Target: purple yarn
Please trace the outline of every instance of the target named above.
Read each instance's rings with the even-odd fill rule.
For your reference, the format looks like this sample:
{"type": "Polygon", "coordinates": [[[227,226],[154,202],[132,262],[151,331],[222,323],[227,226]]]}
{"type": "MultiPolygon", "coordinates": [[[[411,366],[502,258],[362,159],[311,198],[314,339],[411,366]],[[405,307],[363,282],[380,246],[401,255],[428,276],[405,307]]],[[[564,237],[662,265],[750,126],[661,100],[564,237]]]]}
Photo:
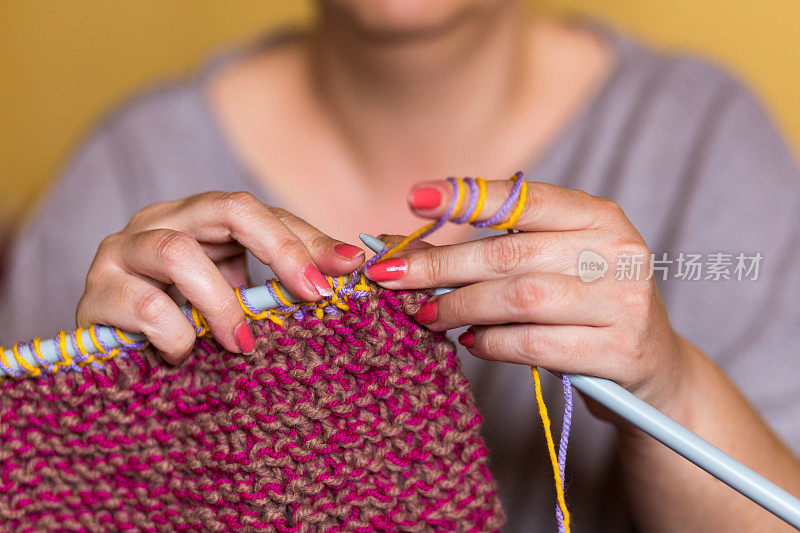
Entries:
{"type": "MultiPolygon", "coordinates": [[[[102,339],[101,335],[98,331],[99,325],[95,324],[90,327],[94,333],[94,339],[96,339],[97,348],[101,349],[101,353],[106,354],[110,353],[111,349],[102,339]]],[[[94,368],[100,369],[104,366],[97,360],[93,360],[90,365],[94,368]]]]}
{"type": "MultiPolygon", "coordinates": [[[[246,286],[242,285],[240,288],[239,293],[243,304],[252,314],[256,315],[260,313],[260,310],[254,308],[254,307],[249,301],[246,296],[246,286]]],[[[276,298],[276,302],[278,301],[276,298]]]]}
{"type": "Polygon", "coordinates": [[[202,326],[196,326],[193,319],[191,311],[191,303],[181,307],[182,312],[189,322],[195,329],[195,334],[198,335],[202,332],[202,326]]]}
{"type": "Polygon", "coordinates": [[[563,481],[565,471],[566,457],[569,438],[570,434],[573,408],[573,396],[569,374],[563,372],[562,377],[562,382],[565,404],[558,455],[558,459],[561,476],[563,481]]]}
{"type": "Polygon", "coordinates": [[[281,301],[277,293],[271,283],[267,282],[265,285],[267,289],[277,304],[275,308],[279,311],[283,312],[292,313],[292,315],[295,319],[299,320],[303,318],[305,314],[304,310],[301,306],[297,305],[287,306],[281,303],[281,301]]]}
{"type": "Polygon", "coordinates": [[[103,353],[109,353],[111,349],[102,339],[101,335],[98,331],[99,325],[95,324],[91,326],[94,333],[94,337],[96,340],[103,353]]]}
{"type": "Polygon", "coordinates": [[[38,354],[35,349],[34,342],[32,341],[27,345],[34,359],[38,365],[45,368],[48,372],[52,372],[54,364],[46,360],[38,354]]]}
{"type": "Polygon", "coordinates": [[[518,200],[522,185],[524,181],[524,176],[522,172],[518,172],[515,174],[516,180],[508,197],[501,206],[499,210],[490,218],[480,222],[473,222],[472,225],[479,228],[489,227],[500,223],[504,221],[518,200]]]}
{"type": "MultiPolygon", "coordinates": [[[[6,374],[16,378],[22,377],[25,372],[21,369],[13,369],[10,365],[6,365],[0,361],[0,367],[6,374]]],[[[4,348],[0,347],[0,349],[5,350],[4,348]]]]}
{"type": "MultiPolygon", "coordinates": [[[[453,188],[453,194],[446,213],[441,217],[429,228],[415,239],[415,241],[423,239],[439,229],[450,219],[454,212],[459,199],[459,189],[455,178],[451,177],[447,178],[453,188]]],[[[346,291],[350,291],[354,285],[359,273],[364,272],[370,267],[377,262],[396,245],[386,246],[351,274],[351,278],[346,287],[346,291]]]]}
{"type": "MultiPolygon", "coordinates": [[[[565,400],[565,405],[558,454],[558,463],[561,480],[565,484],[566,457],[571,427],[573,407],[573,397],[569,375],[565,373],[561,375],[565,400]]],[[[483,221],[470,223],[474,226],[481,228],[496,225],[506,220],[513,206],[518,202],[525,174],[518,171],[515,175],[516,180],[508,197],[493,216],[483,221]]],[[[455,178],[449,176],[448,180],[453,188],[453,194],[446,213],[441,217],[428,229],[417,237],[415,241],[423,239],[439,229],[453,216],[461,195],[461,191],[455,178]]],[[[453,223],[463,224],[472,216],[477,206],[479,191],[477,184],[473,178],[464,178],[469,190],[469,200],[462,216],[452,219],[453,223]]],[[[348,292],[352,291],[358,275],[383,258],[394,246],[386,246],[353,272],[344,288],[348,292]]],[[[560,533],[565,531],[564,518],[560,508],[556,505],[556,516],[560,533]]],[[[276,302],[279,301],[271,285],[266,285],[276,302]]],[[[324,308],[325,313],[336,311],[334,307],[330,305],[324,308]]],[[[298,319],[297,314],[303,313],[299,310],[294,314],[298,319]]]]}
{"type": "MultiPolygon", "coordinates": [[[[88,354],[84,354],[80,351],[77,340],[77,330],[69,335],[70,342],[74,348],[75,355],[72,359],[72,364],[68,367],[64,368],[70,368],[76,370],[80,368],[76,364],[82,362],[88,359],[88,354]]],[[[62,355],[62,361],[63,359],[63,353],[62,355]]]]}
{"type": "MultiPolygon", "coordinates": [[[[426,237],[442,227],[450,218],[455,210],[456,205],[458,202],[458,187],[455,178],[450,177],[446,179],[453,185],[453,193],[447,212],[441,217],[429,228],[415,239],[415,241],[426,237]]],[[[395,246],[387,246],[380,251],[366,262],[362,266],[360,270],[365,271],[371,266],[377,262],[395,246]]]]}
{"type": "MultiPolygon", "coordinates": [[[[569,374],[563,372],[562,377],[562,383],[565,403],[558,454],[558,464],[563,487],[566,493],[565,471],[567,450],[571,427],[573,407],[573,395],[570,381],[569,374]]],[[[556,516],[559,532],[565,532],[564,519],[563,515],[559,506],[557,504],[556,509],[556,516]]]]}
{"type": "MultiPolygon", "coordinates": [[[[118,345],[130,350],[138,351],[143,349],[147,344],[146,340],[141,341],[129,342],[125,342],[120,336],[114,328],[109,329],[116,340],[118,345]]],[[[76,350],[77,352],[77,345],[76,350]]]]}
{"type": "Polygon", "coordinates": [[[268,291],[271,295],[276,303],[276,308],[280,311],[288,311],[290,308],[282,304],[280,299],[273,287],[271,283],[267,282],[265,285],[268,291]]]}
{"type": "MultiPolygon", "coordinates": [[[[518,200],[522,185],[524,181],[524,176],[523,172],[516,172],[515,176],[516,180],[509,196],[493,216],[483,222],[471,222],[473,226],[481,228],[491,226],[499,223],[507,218],[509,212],[518,200]]],[[[461,195],[456,179],[448,176],[447,180],[453,188],[453,193],[446,213],[441,217],[429,228],[415,239],[415,241],[423,239],[438,230],[453,216],[461,195]]],[[[452,221],[456,223],[464,223],[472,216],[477,205],[479,189],[474,179],[470,178],[464,178],[470,190],[470,196],[468,204],[463,215],[452,221]]],[[[386,246],[351,274],[351,278],[347,285],[346,290],[351,290],[359,273],[364,272],[391,250],[395,246],[386,246]]]]}
{"type": "Polygon", "coordinates": [[[453,219],[452,222],[458,224],[464,224],[472,215],[477,205],[479,189],[475,180],[470,177],[468,177],[463,179],[469,188],[469,202],[462,216],[453,219]]]}

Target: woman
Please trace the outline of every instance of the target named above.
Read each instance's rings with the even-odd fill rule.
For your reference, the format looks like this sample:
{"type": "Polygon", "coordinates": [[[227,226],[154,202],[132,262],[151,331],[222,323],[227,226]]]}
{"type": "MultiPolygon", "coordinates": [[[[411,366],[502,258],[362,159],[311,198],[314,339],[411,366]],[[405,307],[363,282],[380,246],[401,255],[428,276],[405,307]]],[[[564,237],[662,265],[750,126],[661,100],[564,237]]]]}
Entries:
{"type": "MultiPolygon", "coordinates": [[[[435,243],[479,240],[446,247],[419,247],[372,269],[369,276],[393,288],[471,284],[426,306],[416,318],[436,331],[472,325],[459,339],[469,353],[462,357],[486,421],[486,435],[512,530],[551,529],[553,493],[527,372],[514,362],[611,378],[796,495],[800,493],[800,463],[778,435],[800,449],[800,422],[795,415],[800,377],[793,358],[800,335],[800,310],[791,297],[800,291],[797,165],[764,112],[744,88],[724,72],[692,58],[659,55],[610,30],[592,25],[566,25],[524,15],[517,3],[502,0],[390,1],[322,0],[319,25],[309,33],[287,33],[221,58],[193,79],[149,93],[117,112],[88,140],[16,246],[6,290],[5,340],[28,337],[71,326],[64,319],[76,306],[79,325],[99,322],[144,332],[169,362],[180,362],[189,351],[195,334],[166,292],[173,285],[205,314],[219,343],[231,351],[251,352],[255,344],[230,287],[247,281],[245,250],[251,252],[249,274],[260,283],[272,270],[297,297],[316,301],[331,290],[321,274],[346,274],[363,260],[362,250],[349,243],[359,231],[406,233],[443,212],[452,192],[445,182],[429,180],[450,175],[479,175],[500,179],[521,168],[531,181],[529,202],[516,227],[524,233],[491,237],[453,225],[436,234],[435,243]],[[684,253],[763,256],[743,280],[688,275],[684,253]],[[588,249],[609,261],[607,276],[588,284],[577,277],[577,257],[588,249]],[[619,257],[639,257],[642,275],[634,276],[614,262],[619,257]],[[651,250],[673,272],[648,277],[651,250]],[[398,204],[408,194],[410,214],[398,204]],[[741,384],[754,408],[733,383],[741,384]]],[[[579,406],[566,481],[577,526],[599,531],[632,525],[643,530],[774,530],[783,523],[645,436],[589,404],[599,421],[579,406]]],[[[486,214],[508,193],[508,181],[491,182],[486,214]]]]}

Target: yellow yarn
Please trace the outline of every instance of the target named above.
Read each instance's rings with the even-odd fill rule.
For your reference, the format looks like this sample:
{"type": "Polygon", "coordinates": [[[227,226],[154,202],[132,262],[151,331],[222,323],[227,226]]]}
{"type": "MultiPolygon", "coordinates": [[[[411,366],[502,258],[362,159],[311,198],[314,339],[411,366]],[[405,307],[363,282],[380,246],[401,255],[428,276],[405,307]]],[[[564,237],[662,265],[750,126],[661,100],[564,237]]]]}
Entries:
{"type": "Polygon", "coordinates": [[[262,311],[259,313],[253,313],[244,302],[241,291],[241,287],[237,287],[235,290],[236,295],[241,308],[242,308],[248,318],[252,320],[262,320],[267,317],[268,311],[266,310],[262,311]]]}
{"type": "Polygon", "coordinates": [[[115,327],[114,330],[119,338],[125,343],[129,344],[133,344],[135,342],[126,336],[124,331],[120,329],[115,327]]]}
{"type": "Polygon", "coordinates": [[[27,370],[31,375],[35,377],[40,375],[41,371],[39,367],[30,365],[19,353],[19,343],[15,343],[12,347],[12,352],[14,357],[18,364],[27,370]]]}
{"type": "Polygon", "coordinates": [[[269,282],[279,301],[282,305],[290,308],[293,304],[282,292],[276,280],[274,278],[269,280],[269,282]]]}
{"type": "MultiPolygon", "coordinates": [[[[348,294],[343,291],[348,282],[348,278],[344,276],[336,277],[327,276],[329,283],[335,287],[333,295],[318,302],[302,302],[294,305],[285,295],[274,278],[270,282],[279,302],[287,307],[294,307],[289,312],[275,309],[254,313],[244,304],[240,289],[236,289],[237,298],[245,314],[249,319],[260,320],[267,319],[283,327],[285,318],[298,308],[302,307],[314,312],[318,318],[322,318],[326,306],[333,305],[347,312],[350,308],[346,298],[348,294]]],[[[84,366],[94,361],[104,362],[121,353],[120,349],[114,348],[110,350],[105,349],[99,339],[96,324],[87,329],[93,345],[92,350],[86,348],[82,335],[87,328],[78,328],[75,332],[75,342],[77,351],[84,357],[80,364],[84,366]]],[[[56,337],[62,360],[54,363],[52,370],[53,374],[61,368],[72,366],[73,361],[67,350],[67,333],[61,330],[56,337]]],[[[210,336],[210,328],[207,321],[193,305],[189,313],[191,323],[199,336],[210,336]]],[[[19,353],[19,344],[14,344],[11,349],[15,361],[32,376],[39,376],[43,372],[40,367],[29,364],[19,353]]],[[[350,290],[362,292],[371,290],[364,275],[360,274],[358,280],[350,290]]],[[[123,330],[115,327],[114,331],[121,341],[127,344],[134,344],[133,340],[128,337],[123,330]]],[[[33,339],[33,350],[42,359],[40,339],[33,339]]],[[[6,367],[10,366],[4,349],[0,346],[0,361],[6,367]]]]}
{"type": "Polygon", "coordinates": [[[5,368],[9,368],[9,362],[6,357],[5,353],[5,349],[1,345],[0,348],[0,360],[5,368]]]}
{"type": "MultiPolygon", "coordinates": [[[[104,362],[116,356],[121,350],[114,348],[110,350],[106,350],[98,338],[96,330],[99,326],[97,324],[93,324],[89,329],[90,337],[94,345],[97,349],[97,353],[92,354],[92,359],[100,362],[104,362]]],[[[91,360],[86,360],[87,365],[91,360]]]]}
{"type": "Polygon", "coordinates": [[[513,228],[525,207],[527,199],[527,182],[523,181],[521,186],[518,200],[515,208],[509,216],[509,217],[505,222],[497,224],[491,227],[498,230],[508,229],[509,230],[513,228]]]}
{"type": "Polygon", "coordinates": [[[66,343],[66,331],[60,331],[58,335],[58,339],[60,350],[62,357],[62,361],[55,363],[53,368],[54,372],[59,368],[64,367],[68,367],[72,365],[72,360],[67,350],[66,343]]]}
{"type": "Polygon", "coordinates": [[[550,459],[554,475],[558,503],[564,518],[564,525],[566,533],[570,533],[570,516],[566,504],[562,479],[561,478],[560,471],[553,438],[551,430],[551,424],[545,403],[543,398],[539,373],[537,367],[531,366],[532,375],[533,375],[535,394],[540,416],[543,424],[550,459]]]}
{"type": "MultiPolygon", "coordinates": [[[[564,518],[564,525],[566,533],[570,533],[570,516],[566,504],[563,482],[561,477],[551,429],[551,424],[546,405],[542,396],[540,379],[537,367],[531,365],[531,371],[533,376],[536,399],[545,433],[549,455],[554,475],[558,503],[564,518]]],[[[518,199],[514,209],[506,221],[490,227],[499,230],[508,230],[509,233],[513,233],[513,228],[524,210],[527,200],[527,182],[523,181],[520,190],[518,199]]],[[[400,251],[434,226],[436,221],[421,228],[396,244],[379,260],[382,261],[400,251]]],[[[475,181],[478,188],[478,196],[474,210],[466,222],[473,222],[479,217],[485,203],[487,189],[485,180],[476,177],[475,181]]],[[[454,190],[456,201],[452,216],[456,216],[464,197],[464,186],[462,178],[456,178],[456,186],[454,190]]]]}
{"type": "MultiPolygon", "coordinates": [[[[334,278],[328,276],[329,283],[335,288],[333,295],[319,302],[302,302],[295,305],[286,297],[274,278],[269,281],[276,297],[283,306],[292,310],[267,310],[257,313],[252,312],[245,304],[240,289],[235,289],[237,299],[247,318],[254,320],[268,319],[282,326],[285,318],[298,308],[303,307],[310,308],[319,319],[323,317],[325,307],[332,305],[346,311],[350,308],[341,292],[347,284],[346,278],[342,277],[335,278],[337,283],[333,283],[334,278]]],[[[570,517],[566,504],[563,485],[551,429],[551,424],[542,394],[538,368],[531,366],[536,398],[545,433],[550,460],[553,468],[558,503],[564,518],[565,532],[570,533],[570,517]]],[[[75,341],[78,351],[87,358],[82,361],[82,366],[91,363],[95,357],[95,353],[105,355],[100,360],[106,361],[121,352],[117,349],[112,349],[108,353],[99,340],[95,329],[98,325],[92,325],[89,329],[90,337],[95,350],[90,354],[84,345],[82,335],[84,328],[78,328],[75,332],[75,341]]],[[[506,229],[511,233],[515,224],[523,212],[527,199],[527,183],[523,180],[517,204],[507,220],[490,227],[500,230],[506,229]]],[[[385,260],[400,251],[434,226],[437,222],[432,222],[403,239],[384,254],[380,261],[385,260]]],[[[485,180],[476,177],[475,181],[478,191],[475,208],[466,222],[473,222],[479,217],[485,203],[487,189],[485,180]]],[[[53,373],[62,367],[69,367],[73,363],[66,346],[66,332],[62,331],[56,336],[63,360],[53,364],[53,373]]],[[[206,320],[195,307],[191,306],[189,314],[198,336],[210,335],[210,329],[206,320]]],[[[19,343],[12,345],[12,353],[17,363],[34,377],[41,375],[41,368],[31,365],[19,354],[19,343]]],[[[464,181],[457,177],[454,193],[456,195],[453,216],[457,215],[466,196],[464,181]]],[[[365,276],[360,274],[359,282],[355,284],[352,290],[359,291],[369,291],[365,276]]],[[[134,344],[119,327],[114,329],[118,337],[127,344],[134,344]]],[[[0,346],[0,361],[6,367],[10,366],[4,349],[0,346]]],[[[33,339],[33,350],[41,358],[40,339],[33,339]]]]}
{"type": "Polygon", "coordinates": [[[95,330],[96,330],[97,325],[92,325],[89,329],[90,338],[98,353],[105,354],[107,351],[99,341],[95,330]]]}
{"type": "Polygon", "coordinates": [[[478,196],[475,208],[471,216],[468,218],[467,223],[470,223],[476,220],[479,216],[483,208],[485,202],[486,192],[486,181],[481,178],[475,178],[475,182],[478,188],[478,196]]]}
{"type": "Polygon", "coordinates": [[[465,195],[464,193],[465,187],[463,180],[460,178],[456,178],[456,185],[457,183],[455,194],[456,192],[456,201],[455,205],[453,209],[453,216],[456,216],[459,212],[463,199],[465,195]]]}
{"type": "Polygon", "coordinates": [[[384,261],[396,253],[402,250],[409,244],[418,238],[418,237],[426,232],[436,224],[436,221],[426,225],[405,238],[399,242],[382,257],[379,262],[384,261]]]}
{"type": "Polygon", "coordinates": [[[89,352],[86,348],[83,342],[83,332],[85,328],[78,328],[74,334],[75,340],[78,350],[86,358],[79,363],[82,367],[87,365],[94,361],[94,354],[89,352]]]}
{"type": "MultiPolygon", "coordinates": [[[[252,312],[245,304],[240,289],[235,289],[237,298],[247,318],[254,320],[268,319],[279,325],[283,326],[285,318],[301,307],[313,311],[318,318],[323,317],[325,307],[332,305],[346,311],[350,309],[342,290],[347,284],[347,279],[343,277],[332,278],[328,275],[328,281],[335,290],[331,296],[318,302],[310,302],[292,303],[282,291],[276,280],[272,279],[269,282],[277,299],[287,310],[267,310],[257,313],[252,312]]],[[[538,368],[531,367],[538,406],[545,432],[548,450],[554,474],[558,503],[564,517],[565,530],[570,533],[570,517],[565,501],[563,483],[561,478],[551,430],[551,424],[543,398],[538,368]]],[[[96,325],[89,327],[89,333],[94,349],[91,354],[84,344],[82,334],[85,328],[79,328],[75,333],[75,343],[78,350],[85,358],[82,362],[82,366],[91,363],[95,358],[95,353],[105,355],[97,358],[104,361],[117,355],[121,351],[115,348],[107,352],[97,336],[96,325]]],[[[524,210],[527,198],[527,183],[523,181],[517,203],[507,220],[491,227],[499,230],[506,229],[510,232],[524,210]]],[[[437,223],[432,222],[408,236],[388,250],[381,260],[385,260],[403,249],[437,223]]],[[[485,204],[487,189],[485,179],[475,178],[478,191],[475,208],[467,222],[473,222],[478,218],[485,204]]],[[[189,316],[198,336],[206,336],[210,334],[210,328],[206,320],[195,307],[191,306],[189,316]]],[[[53,372],[73,364],[66,345],[66,332],[62,331],[56,336],[63,360],[53,364],[53,372]]],[[[41,375],[41,369],[28,363],[19,353],[19,345],[15,343],[12,347],[13,355],[18,364],[33,376],[41,375]]],[[[458,213],[466,196],[464,181],[458,177],[454,192],[456,196],[453,212],[454,217],[458,213]]],[[[359,280],[353,287],[353,291],[369,291],[365,276],[361,273],[359,280]]],[[[117,335],[124,343],[134,344],[120,328],[114,328],[117,335]]],[[[0,360],[7,368],[9,364],[4,349],[0,346],[0,360]]],[[[35,353],[41,357],[40,340],[34,339],[33,344],[35,353]]]]}
{"type": "MultiPolygon", "coordinates": [[[[328,305],[333,305],[344,311],[349,311],[350,307],[346,300],[343,290],[349,280],[344,276],[335,277],[327,276],[328,282],[334,289],[333,294],[329,297],[317,302],[306,302],[292,303],[282,291],[276,280],[270,280],[270,284],[273,291],[279,302],[285,307],[292,308],[289,310],[279,310],[275,309],[269,310],[266,318],[279,325],[283,325],[283,320],[299,308],[305,308],[313,312],[318,319],[324,317],[324,310],[328,305]]],[[[357,283],[352,287],[351,291],[369,291],[370,287],[366,283],[366,277],[360,273],[357,283]]]]}
{"type": "Polygon", "coordinates": [[[205,319],[193,305],[190,309],[190,314],[192,319],[192,323],[195,328],[197,337],[201,337],[206,336],[210,333],[210,327],[205,319]]]}
{"type": "Polygon", "coordinates": [[[42,339],[38,338],[34,338],[32,342],[34,351],[37,356],[38,356],[39,360],[42,360],[41,348],[40,344],[42,339]]]}
{"type": "MultiPolygon", "coordinates": [[[[403,249],[409,244],[414,241],[438,223],[435,221],[424,226],[403,239],[396,244],[384,254],[378,262],[384,261],[403,249]]],[[[464,194],[464,187],[462,178],[456,178],[457,187],[455,188],[454,193],[456,196],[456,202],[452,213],[454,217],[458,213],[464,194]]],[[[485,196],[485,187],[483,190],[484,194],[479,196],[478,201],[482,207],[483,201],[483,196],[485,196]]],[[[474,212],[478,214],[478,209],[474,212]]]]}

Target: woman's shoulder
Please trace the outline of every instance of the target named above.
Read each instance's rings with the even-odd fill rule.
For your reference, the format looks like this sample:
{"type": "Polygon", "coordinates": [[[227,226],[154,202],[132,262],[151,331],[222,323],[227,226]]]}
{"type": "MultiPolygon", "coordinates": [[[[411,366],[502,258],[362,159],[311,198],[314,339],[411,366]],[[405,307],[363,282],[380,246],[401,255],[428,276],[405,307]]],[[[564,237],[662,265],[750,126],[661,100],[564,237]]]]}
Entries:
{"type": "Polygon", "coordinates": [[[208,110],[204,103],[204,96],[202,80],[204,69],[196,73],[154,84],[129,96],[103,114],[90,130],[86,138],[87,143],[112,144],[127,152],[145,156],[157,147],[164,147],[166,140],[172,149],[182,142],[194,141],[208,132],[209,124],[207,115],[208,110]]]}
{"type": "MultiPolygon", "coordinates": [[[[622,32],[604,25],[595,25],[594,30],[603,36],[614,52],[615,62],[604,84],[576,122],[562,151],[584,153],[575,149],[579,142],[592,153],[580,156],[594,161],[592,186],[603,194],[622,193],[608,188],[623,183],[623,175],[630,174],[631,183],[625,190],[635,189],[636,177],[657,173],[659,185],[678,191],[686,187],[696,188],[701,182],[721,187],[730,186],[733,175],[741,175],[743,179],[770,171],[769,179],[776,185],[785,185],[796,176],[796,166],[790,150],[770,112],[756,94],[740,76],[717,62],[698,54],[656,48],[622,32]],[[613,176],[611,186],[598,176],[613,176]]],[[[652,180],[646,180],[648,188],[653,186],[652,180]]]]}
{"type": "Polygon", "coordinates": [[[599,23],[592,22],[590,27],[605,38],[614,51],[617,61],[608,82],[613,96],[625,96],[625,98],[610,98],[609,102],[620,106],[624,102],[630,109],[640,113],[670,114],[678,120],[691,122],[704,120],[709,112],[714,112],[743,99],[757,105],[759,100],[747,82],[737,73],[718,61],[695,51],[672,48],[661,48],[645,42],[618,29],[599,23]]]}
{"type": "Polygon", "coordinates": [[[66,187],[69,181],[80,181],[80,189],[92,182],[101,182],[104,188],[111,186],[130,192],[130,207],[188,196],[199,191],[219,189],[239,189],[248,185],[244,172],[238,165],[222,132],[210,104],[208,92],[209,79],[245,54],[245,46],[215,54],[193,72],[156,83],[129,96],[105,113],[89,128],[62,172],[59,182],[66,187]]]}
{"type": "MultiPolygon", "coordinates": [[[[176,135],[192,136],[205,135],[215,126],[208,98],[209,86],[213,78],[265,50],[276,48],[279,44],[295,37],[299,32],[290,28],[265,34],[242,44],[218,50],[209,55],[200,66],[187,74],[172,77],[152,85],[131,95],[104,115],[96,127],[94,132],[115,135],[135,134],[146,130],[150,139],[155,134],[167,134],[174,143],[176,135]]],[[[125,141],[137,141],[136,136],[125,141]]]]}

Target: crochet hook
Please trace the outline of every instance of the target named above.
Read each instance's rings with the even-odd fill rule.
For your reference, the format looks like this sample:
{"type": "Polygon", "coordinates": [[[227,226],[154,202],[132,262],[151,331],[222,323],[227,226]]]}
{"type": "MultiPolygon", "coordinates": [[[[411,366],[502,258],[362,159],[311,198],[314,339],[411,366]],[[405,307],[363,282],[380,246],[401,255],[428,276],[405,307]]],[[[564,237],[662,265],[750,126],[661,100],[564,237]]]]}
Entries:
{"type": "MultiPolygon", "coordinates": [[[[96,326],[93,331],[100,344],[108,349],[125,348],[125,339],[130,344],[143,342],[147,339],[143,334],[122,332],[122,336],[111,327],[103,326],[96,326]]],[[[273,297],[266,285],[262,285],[242,290],[242,295],[253,308],[259,311],[276,308],[282,304],[273,297]]],[[[64,346],[71,359],[80,354],[76,344],[89,348],[88,353],[96,353],[95,344],[92,339],[92,333],[88,328],[82,330],[78,337],[75,331],[67,335],[64,346]],[[75,342],[70,341],[75,338],[75,342]]],[[[63,359],[59,356],[58,339],[47,339],[39,342],[41,357],[49,363],[57,363],[63,359]]],[[[21,343],[17,345],[19,356],[32,367],[40,367],[36,360],[33,342],[26,344],[21,343]]],[[[24,371],[14,356],[12,349],[3,349],[5,358],[13,372],[24,371]]],[[[278,284],[278,288],[292,303],[298,302],[282,285],[278,284]]],[[[181,308],[185,313],[189,311],[190,307],[188,303],[181,308]]],[[[6,374],[0,368],[0,377],[6,374]]]]}
{"type": "MultiPolygon", "coordinates": [[[[800,530],[800,500],[733,458],[611,380],[590,376],[570,374],[571,383],[573,387],[597,401],[641,430],[710,474],[796,528],[800,530]]],[[[363,243],[377,253],[388,244],[363,232],[360,236],[363,243]]],[[[434,294],[439,295],[456,290],[455,288],[437,288],[434,294]]]]}

